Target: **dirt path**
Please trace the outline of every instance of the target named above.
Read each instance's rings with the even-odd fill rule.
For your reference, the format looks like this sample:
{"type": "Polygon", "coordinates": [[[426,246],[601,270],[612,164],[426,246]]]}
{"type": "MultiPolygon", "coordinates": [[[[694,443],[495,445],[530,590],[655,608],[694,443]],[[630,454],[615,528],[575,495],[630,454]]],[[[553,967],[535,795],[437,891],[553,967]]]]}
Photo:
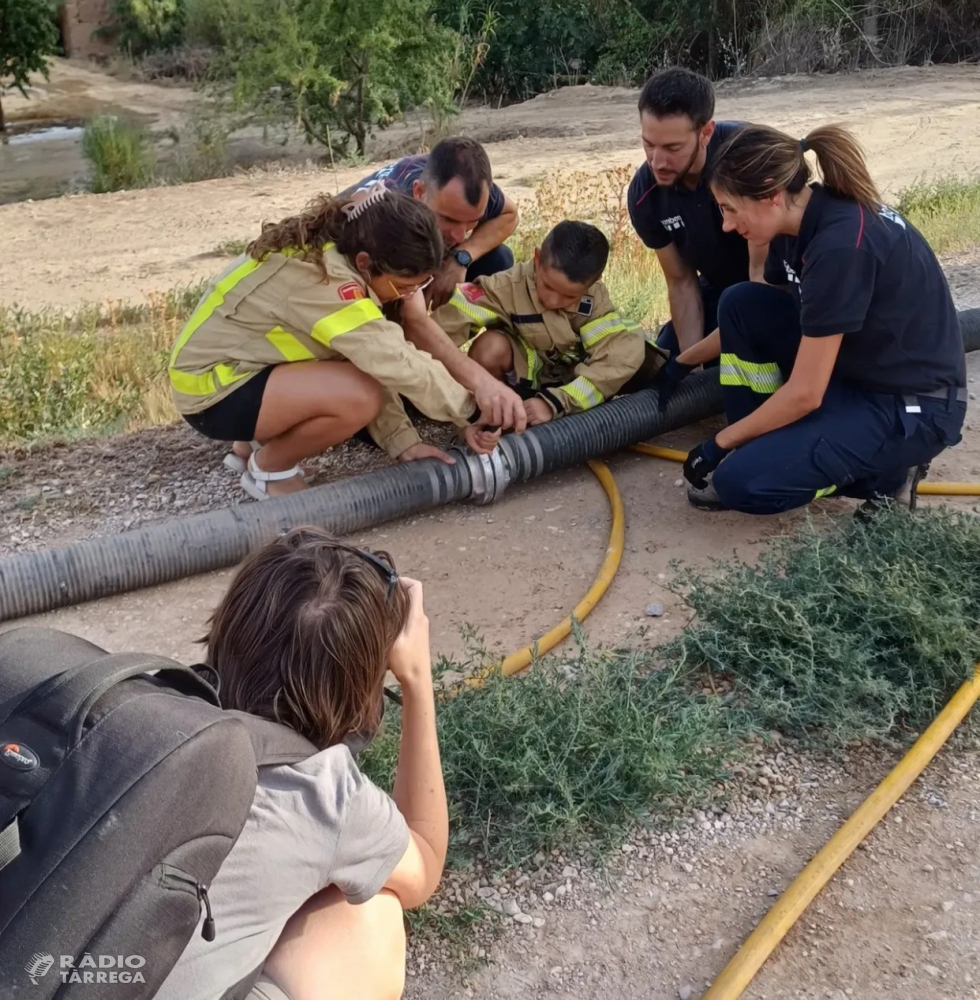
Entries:
{"type": "MultiPolygon", "coordinates": [[[[83,301],[140,300],[148,293],[207,278],[220,269],[221,262],[208,255],[218,243],[251,235],[262,222],[294,211],[314,193],[346,185],[365,173],[359,169],[254,174],[184,186],[98,196],[87,195],[0,207],[0,226],[6,241],[0,276],[4,301],[36,309],[46,306],[71,307],[83,301]],[[65,265],[66,245],[84,262],[65,265]]],[[[809,125],[839,119],[855,127],[867,147],[874,175],[889,193],[921,177],[980,170],[980,65],[888,70],[851,76],[794,77],[720,86],[717,117],[764,121],[802,134],[809,125]]],[[[487,142],[497,178],[510,194],[527,198],[540,178],[559,169],[595,170],[640,161],[633,90],[587,87],[567,88],[509,108],[467,111],[461,129],[487,142]]],[[[418,148],[418,127],[406,125],[382,134],[374,150],[379,157],[418,148]]]]}

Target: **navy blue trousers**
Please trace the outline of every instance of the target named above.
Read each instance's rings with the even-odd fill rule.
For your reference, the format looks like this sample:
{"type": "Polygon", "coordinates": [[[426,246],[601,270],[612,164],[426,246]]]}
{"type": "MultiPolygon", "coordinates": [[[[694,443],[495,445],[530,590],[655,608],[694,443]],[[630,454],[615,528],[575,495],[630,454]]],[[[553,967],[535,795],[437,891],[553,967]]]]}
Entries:
{"type": "MultiPolygon", "coordinates": [[[[840,495],[862,499],[894,494],[903,484],[909,468],[928,462],[960,440],[967,405],[954,397],[936,398],[873,392],[854,384],[832,379],[820,407],[800,420],[751,441],[731,453],[713,473],[712,484],[726,507],[753,514],[774,514],[799,507],[823,496],[840,495]]],[[[722,352],[720,370],[724,407],[730,424],[750,414],[789,378],[801,339],[799,312],[795,299],[784,291],[757,283],[742,283],[724,291],[718,309],[722,352]]]]}
{"type": "Polygon", "coordinates": [[[488,276],[513,267],[515,262],[514,256],[510,248],[505,245],[500,245],[480,258],[473,261],[466,273],[466,282],[473,282],[477,277],[488,276]]]}
{"type": "MultiPolygon", "coordinates": [[[[701,277],[700,283],[704,317],[704,328],[703,337],[710,335],[717,327],[717,312],[721,293],[716,290],[701,277]]],[[[679,345],[673,322],[669,321],[662,326],[657,338],[657,345],[669,351],[671,359],[679,355],[679,345]]],[[[716,362],[710,362],[703,367],[710,368],[715,366],[716,362]]]]}

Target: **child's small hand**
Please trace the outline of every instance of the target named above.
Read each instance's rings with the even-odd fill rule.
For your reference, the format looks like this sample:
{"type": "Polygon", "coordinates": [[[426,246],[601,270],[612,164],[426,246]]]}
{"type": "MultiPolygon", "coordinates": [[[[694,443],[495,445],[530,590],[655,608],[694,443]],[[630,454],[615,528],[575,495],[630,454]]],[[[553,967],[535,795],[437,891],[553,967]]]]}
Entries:
{"type": "Polygon", "coordinates": [[[465,443],[474,453],[482,455],[490,454],[495,448],[501,437],[501,429],[491,431],[479,425],[472,424],[462,428],[461,435],[465,443]]]}
{"type": "Polygon", "coordinates": [[[531,399],[524,401],[524,406],[527,417],[528,425],[533,426],[548,422],[553,419],[553,413],[550,406],[542,399],[536,397],[531,399]]]}

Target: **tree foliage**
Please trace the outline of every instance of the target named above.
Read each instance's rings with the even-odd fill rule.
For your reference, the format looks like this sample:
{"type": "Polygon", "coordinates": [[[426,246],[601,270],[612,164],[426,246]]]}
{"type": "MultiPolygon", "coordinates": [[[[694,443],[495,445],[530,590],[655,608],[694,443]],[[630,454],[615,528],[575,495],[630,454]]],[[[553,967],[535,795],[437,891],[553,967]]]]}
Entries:
{"type": "MultiPolygon", "coordinates": [[[[0,98],[4,90],[14,87],[27,97],[26,87],[31,73],[40,73],[47,77],[49,57],[57,51],[58,35],[53,19],[52,5],[46,0],[0,0],[0,98]]],[[[0,100],[0,133],[6,143],[5,118],[0,100]]]]}
{"type": "Polygon", "coordinates": [[[282,118],[288,116],[301,126],[309,139],[343,153],[352,139],[359,154],[364,154],[366,139],[374,128],[387,126],[409,107],[424,105],[445,106],[453,97],[449,63],[453,49],[453,32],[434,23],[430,0],[224,0],[224,49],[216,64],[217,73],[233,81],[236,104],[282,118]]]}
{"type": "Polygon", "coordinates": [[[134,55],[143,55],[151,52],[174,48],[182,43],[186,17],[186,0],[116,0],[113,7],[114,23],[110,30],[117,40],[119,45],[134,55]]]}

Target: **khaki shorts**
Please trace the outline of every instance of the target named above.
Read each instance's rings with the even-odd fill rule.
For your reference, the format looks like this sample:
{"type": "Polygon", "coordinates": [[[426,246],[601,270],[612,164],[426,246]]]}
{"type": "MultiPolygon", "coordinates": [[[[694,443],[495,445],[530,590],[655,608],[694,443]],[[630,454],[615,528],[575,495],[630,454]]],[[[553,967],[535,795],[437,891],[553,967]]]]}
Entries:
{"type": "Polygon", "coordinates": [[[246,1000],[291,1000],[285,991],[263,973],[247,995],[246,1000]]]}

